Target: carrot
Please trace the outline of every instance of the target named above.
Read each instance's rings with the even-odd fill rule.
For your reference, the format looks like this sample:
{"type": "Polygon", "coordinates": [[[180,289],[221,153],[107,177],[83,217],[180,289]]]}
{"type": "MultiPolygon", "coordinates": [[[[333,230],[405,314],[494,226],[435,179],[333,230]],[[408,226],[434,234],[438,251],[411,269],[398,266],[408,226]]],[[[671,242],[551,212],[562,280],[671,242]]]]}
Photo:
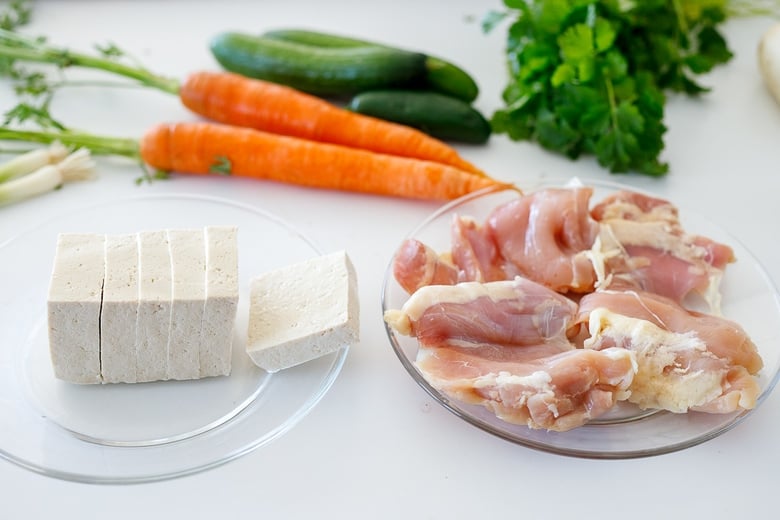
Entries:
{"type": "Polygon", "coordinates": [[[226,72],[194,72],[182,83],[176,79],[162,76],[141,67],[132,66],[100,56],[90,55],[51,45],[43,41],[0,29],[0,57],[20,61],[51,63],[61,67],[77,66],[101,70],[128,78],[140,84],[179,96],[182,103],[195,113],[214,121],[318,141],[365,149],[388,154],[440,162],[479,175],[486,175],[481,170],[461,157],[456,150],[447,144],[413,128],[355,113],[336,106],[325,100],[282,85],[226,72]]]}
{"type": "Polygon", "coordinates": [[[160,124],[148,130],[140,140],[96,136],[76,131],[29,131],[0,128],[0,140],[10,140],[48,143],[58,140],[67,146],[88,147],[95,155],[118,155],[141,161],[156,169],[187,174],[223,173],[236,176],[290,183],[304,186],[411,198],[449,200],[486,187],[502,188],[507,185],[441,163],[377,153],[369,151],[264,132],[252,129],[208,122],[189,122],[160,124]]]}
{"type": "Polygon", "coordinates": [[[229,164],[230,175],[285,182],[305,186],[412,198],[435,199],[452,199],[489,186],[500,186],[498,182],[440,163],[390,155],[263,132],[245,128],[209,123],[170,123],[156,126],[146,133],[140,143],[141,158],[150,166],[161,169],[196,174],[212,173],[217,163],[229,164]]]}
{"type": "Polygon", "coordinates": [[[454,148],[441,141],[413,128],[356,113],[336,106],[322,99],[285,86],[262,80],[251,79],[234,73],[219,73],[202,71],[189,75],[179,89],[179,96],[183,104],[192,111],[212,120],[228,124],[253,128],[274,133],[369,150],[381,153],[422,159],[447,164],[478,175],[486,175],[481,170],[461,157],[454,148]]]}

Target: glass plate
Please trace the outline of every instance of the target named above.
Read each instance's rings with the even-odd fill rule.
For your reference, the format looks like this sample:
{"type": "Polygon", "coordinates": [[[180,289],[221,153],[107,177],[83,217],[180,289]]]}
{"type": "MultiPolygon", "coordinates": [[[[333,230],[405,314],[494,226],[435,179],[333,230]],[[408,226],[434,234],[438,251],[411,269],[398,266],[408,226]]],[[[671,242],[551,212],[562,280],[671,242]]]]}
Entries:
{"type": "Polygon", "coordinates": [[[255,366],[245,352],[248,311],[248,281],[263,272],[322,254],[310,240],[277,217],[253,207],[217,198],[183,194],[128,197],[85,207],[53,219],[0,245],[0,288],[0,328],[4,337],[0,357],[0,456],[40,474],[70,480],[95,483],[132,483],[160,480],[190,474],[223,464],[265,445],[289,430],[317,404],[339,375],[349,347],[300,366],[270,374],[255,366]],[[238,225],[239,269],[239,298],[230,376],[190,381],[174,381],[137,384],[73,385],[54,378],[48,352],[46,298],[58,232],[124,233],[150,229],[200,227],[208,225],[238,225]]]}
{"type": "MultiPolygon", "coordinates": [[[[753,410],[725,415],[697,413],[642,412],[630,405],[615,409],[606,417],[566,432],[536,430],[502,421],[485,408],[456,401],[440,393],[428,383],[414,365],[418,347],[415,339],[397,334],[386,324],[387,333],[391,344],[403,365],[416,382],[449,411],[473,425],[499,437],[532,448],[564,455],[592,458],[628,458],[655,455],[687,448],[716,437],[735,426],[762,403],[777,383],[780,360],[780,295],[768,276],[753,256],[733,237],[705,218],[680,208],[680,219],[688,231],[707,236],[732,246],[738,261],[729,266],[721,286],[723,316],[739,322],[757,345],[765,365],[759,376],[762,391],[757,406],[753,410]]],[[[450,226],[453,215],[470,215],[482,223],[493,208],[518,196],[514,190],[496,191],[487,189],[449,203],[435,212],[409,234],[407,238],[416,238],[440,252],[450,248],[450,226]]],[[[392,276],[392,258],[385,275],[382,297],[382,311],[400,308],[408,297],[392,276]]],[[[614,183],[599,181],[580,181],[594,188],[593,202],[620,189],[639,190],[614,183]]],[[[542,181],[522,187],[525,192],[567,184],[567,179],[542,181]]]]}

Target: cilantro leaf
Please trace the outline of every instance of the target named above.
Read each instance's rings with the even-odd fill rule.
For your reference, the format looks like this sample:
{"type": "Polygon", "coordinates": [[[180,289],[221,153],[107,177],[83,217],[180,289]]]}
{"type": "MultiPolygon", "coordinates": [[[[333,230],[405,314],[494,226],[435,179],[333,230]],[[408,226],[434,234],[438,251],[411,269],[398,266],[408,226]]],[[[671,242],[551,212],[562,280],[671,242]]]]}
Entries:
{"type": "Polygon", "coordinates": [[[557,39],[558,45],[565,61],[574,62],[578,62],[592,57],[594,44],[593,39],[593,29],[584,23],[580,23],[567,28],[557,39]]]}
{"type": "Polygon", "coordinates": [[[574,158],[591,153],[602,166],[615,174],[632,171],[654,176],[664,175],[670,167],[660,159],[665,146],[664,137],[667,129],[664,123],[665,91],[676,91],[691,95],[701,95],[710,89],[700,82],[700,76],[729,61],[733,56],[719,27],[729,16],[727,0],[650,0],[624,2],[617,0],[504,0],[506,12],[492,15],[492,21],[511,20],[508,28],[506,49],[509,77],[503,95],[505,106],[494,113],[491,122],[494,132],[506,134],[510,139],[535,141],[546,149],[574,158]]]}
{"type": "Polygon", "coordinates": [[[557,39],[558,45],[565,64],[567,64],[576,69],[576,76],[579,81],[586,82],[592,79],[594,72],[594,40],[592,28],[585,24],[581,23],[572,26],[565,30],[557,39]]]}
{"type": "Polygon", "coordinates": [[[594,31],[594,43],[597,52],[602,52],[608,50],[613,46],[617,33],[613,24],[604,18],[597,18],[594,23],[593,33],[594,31]]]}
{"type": "Polygon", "coordinates": [[[627,172],[634,164],[634,158],[639,151],[639,136],[644,128],[644,119],[637,107],[626,101],[622,101],[613,112],[613,123],[610,129],[605,132],[596,144],[596,153],[599,163],[616,173],[627,172]]]}
{"type": "Polygon", "coordinates": [[[483,33],[488,33],[495,29],[502,21],[508,17],[508,13],[494,10],[490,10],[486,14],[481,21],[481,25],[483,33]]]}

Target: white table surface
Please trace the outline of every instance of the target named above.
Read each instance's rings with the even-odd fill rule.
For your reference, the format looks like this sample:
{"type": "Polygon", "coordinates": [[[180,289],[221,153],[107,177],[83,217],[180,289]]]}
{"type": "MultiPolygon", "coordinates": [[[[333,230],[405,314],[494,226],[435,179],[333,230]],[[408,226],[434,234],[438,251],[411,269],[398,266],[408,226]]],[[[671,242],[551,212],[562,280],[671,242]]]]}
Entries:
{"type": "MultiPolygon", "coordinates": [[[[405,372],[387,342],[380,314],[380,289],[385,267],[402,237],[439,204],[314,190],[256,180],[185,178],[135,187],[136,168],[120,161],[101,161],[99,179],[0,211],[0,243],[19,229],[90,201],[133,193],[202,192],[256,205],[282,217],[316,240],[324,250],[347,249],[357,268],[361,302],[361,342],[351,350],[338,380],[315,409],[282,438],[233,462],[193,476],[152,484],[104,486],[73,483],[42,476],[0,459],[0,518],[190,518],[466,518],[480,516],[538,518],[592,518],[620,513],[635,518],[768,518],[776,515],[780,424],[780,395],[776,392],[744,422],[716,439],[676,453],[647,458],[616,461],[585,460],[539,452],[506,442],[472,427],[436,404],[405,372]]],[[[755,56],[758,38],[771,19],[732,20],[724,29],[736,58],[704,79],[714,91],[699,100],[670,97],[666,117],[668,128],[664,157],[673,167],[664,179],[609,175],[589,159],[572,162],[527,143],[513,143],[499,136],[483,147],[461,147],[462,154],[498,178],[521,183],[542,176],[571,176],[618,181],[650,191],[710,217],[740,240],[759,258],[775,281],[780,280],[780,213],[777,202],[780,191],[780,110],[760,82],[755,56]]],[[[97,1],[37,1],[34,23],[25,31],[48,35],[53,42],[84,49],[111,40],[132,53],[151,69],[181,78],[193,70],[218,68],[207,49],[208,38],[222,30],[260,31],[280,27],[308,27],[354,35],[423,50],[458,62],[478,79],[482,90],[476,105],[487,114],[498,107],[505,76],[503,65],[504,31],[483,35],[477,20],[500,3],[461,0],[445,1],[278,0],[249,2],[97,1]]],[[[53,110],[70,125],[108,134],[138,136],[156,121],[193,119],[173,96],[146,90],[85,88],[62,91],[53,110]]],[[[6,87],[0,93],[3,112],[14,103],[6,87]]]]}

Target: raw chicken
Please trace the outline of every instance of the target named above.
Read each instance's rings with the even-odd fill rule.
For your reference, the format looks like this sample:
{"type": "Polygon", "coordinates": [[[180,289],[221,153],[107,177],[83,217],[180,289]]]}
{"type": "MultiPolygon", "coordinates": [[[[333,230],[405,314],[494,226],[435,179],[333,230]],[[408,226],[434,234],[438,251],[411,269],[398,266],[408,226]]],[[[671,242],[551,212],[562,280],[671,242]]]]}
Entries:
{"type": "Polygon", "coordinates": [[[451,225],[452,247],[452,259],[459,271],[459,281],[467,281],[488,282],[502,280],[511,280],[517,274],[516,270],[507,265],[505,259],[501,256],[497,242],[491,234],[490,229],[480,225],[471,218],[455,216],[451,225]]]}
{"type": "Polygon", "coordinates": [[[573,349],[565,334],[571,325],[577,310],[576,304],[567,298],[527,279],[519,277],[512,280],[485,283],[465,282],[452,286],[432,285],[419,288],[399,310],[387,310],[384,321],[401,334],[415,336],[422,346],[465,346],[498,345],[506,347],[517,346],[551,346],[557,351],[573,349]]]}
{"type": "Polygon", "coordinates": [[[491,282],[501,280],[510,280],[519,275],[535,281],[561,293],[583,293],[592,290],[596,278],[591,259],[591,249],[598,234],[599,226],[589,215],[589,201],[593,189],[585,187],[542,190],[526,195],[497,207],[482,224],[467,216],[454,216],[451,227],[451,251],[449,256],[439,255],[423,244],[405,242],[394,260],[394,270],[397,281],[410,293],[416,288],[431,283],[432,273],[445,272],[436,283],[453,283],[452,264],[457,272],[457,281],[491,282]]]}
{"type": "Polygon", "coordinates": [[[631,385],[628,400],[641,408],[663,409],[677,413],[695,410],[717,413],[727,413],[754,408],[761,389],[756,378],[744,367],[717,356],[695,332],[672,332],[644,319],[630,317],[599,307],[590,311],[588,326],[590,336],[584,343],[584,348],[597,350],[619,348],[625,348],[635,355],[638,369],[631,385]]]}
{"type": "Polygon", "coordinates": [[[430,385],[451,398],[470,404],[483,405],[503,421],[556,431],[568,431],[602,415],[626,397],[635,373],[634,355],[625,349],[613,348],[600,351],[576,349],[532,360],[525,360],[520,349],[487,350],[501,354],[498,358],[486,356],[486,352],[465,348],[439,348],[421,347],[418,353],[416,365],[430,385]],[[520,359],[512,359],[515,353],[520,359]]]}
{"type": "MultiPolygon", "coordinates": [[[[599,308],[603,308],[624,316],[648,321],[659,328],[675,333],[683,333],[690,332],[696,335],[711,353],[732,365],[742,366],[751,374],[756,374],[764,365],[755,345],[740,325],[723,317],[691,311],[684,308],[672,299],[643,291],[600,291],[585,296],[580,300],[578,315],[575,323],[587,328],[593,311],[599,308]]],[[[585,330],[585,336],[594,332],[585,330]]]]}
{"type": "Polygon", "coordinates": [[[708,238],[689,234],[681,226],[676,207],[666,201],[633,192],[622,191],[605,199],[594,207],[591,214],[600,224],[599,238],[594,245],[592,254],[595,270],[599,275],[598,288],[634,288],[659,294],[681,302],[691,293],[696,293],[703,297],[714,312],[720,312],[720,299],[719,286],[726,265],[734,260],[733,249],[708,238]]]}
{"type": "Polygon", "coordinates": [[[456,267],[445,258],[439,255],[430,247],[415,239],[407,239],[402,244],[395,256],[393,262],[394,277],[405,291],[410,294],[422,287],[427,285],[442,284],[450,285],[458,282],[458,272],[456,267]]]}
{"type": "Polygon", "coordinates": [[[453,398],[469,403],[484,405],[503,420],[532,427],[563,431],[579,426],[609,410],[617,401],[625,398],[635,371],[632,352],[622,349],[600,352],[575,349],[565,336],[577,311],[576,304],[564,296],[530,280],[518,277],[513,280],[483,283],[465,282],[450,286],[436,285],[422,287],[413,294],[400,310],[387,310],[385,321],[399,333],[416,336],[419,346],[416,363],[422,374],[433,387],[453,398]]]}
{"type": "Polygon", "coordinates": [[[638,221],[665,221],[675,224],[679,223],[679,213],[677,208],[666,200],[627,190],[622,190],[605,197],[592,208],[591,215],[596,221],[606,221],[614,219],[620,219],[638,221]]]}
{"type": "Polygon", "coordinates": [[[483,225],[468,216],[454,216],[451,228],[451,253],[442,256],[420,242],[407,240],[397,255],[394,267],[397,281],[410,293],[422,285],[472,281],[487,282],[511,279],[519,275],[533,280],[561,293],[587,294],[596,288],[635,289],[656,293],[683,302],[689,294],[698,292],[716,313],[720,310],[720,282],[727,264],[734,261],[733,249],[706,237],[688,234],[681,225],[677,208],[667,201],[630,191],[622,191],[605,198],[590,210],[589,205],[593,191],[591,187],[545,188],[494,208],[483,225]]]}
{"type": "Polygon", "coordinates": [[[500,256],[511,266],[511,271],[522,275],[559,292],[582,293],[592,291],[596,278],[590,257],[590,251],[599,232],[599,225],[589,216],[589,201],[593,191],[591,187],[573,187],[569,188],[552,188],[538,191],[502,205],[494,210],[488,218],[486,225],[497,245],[500,256]]]}
{"type": "Polygon", "coordinates": [[[687,233],[681,224],[677,208],[667,201],[628,191],[619,192],[588,208],[593,191],[589,186],[539,190],[496,207],[482,223],[468,216],[454,216],[450,227],[451,250],[442,254],[415,240],[405,242],[394,260],[394,275],[410,297],[401,309],[386,311],[385,322],[399,333],[416,337],[419,347],[416,364],[430,385],[454,399],[484,406],[504,421],[565,432],[601,415],[620,401],[625,399],[643,408],[660,408],[680,413],[691,410],[725,414],[753,408],[761,391],[756,375],[764,365],[754,343],[738,324],[719,316],[719,284],[727,265],[735,260],[732,249],[711,239],[687,233]],[[714,314],[698,313],[685,308],[690,294],[701,294],[714,314]]]}

